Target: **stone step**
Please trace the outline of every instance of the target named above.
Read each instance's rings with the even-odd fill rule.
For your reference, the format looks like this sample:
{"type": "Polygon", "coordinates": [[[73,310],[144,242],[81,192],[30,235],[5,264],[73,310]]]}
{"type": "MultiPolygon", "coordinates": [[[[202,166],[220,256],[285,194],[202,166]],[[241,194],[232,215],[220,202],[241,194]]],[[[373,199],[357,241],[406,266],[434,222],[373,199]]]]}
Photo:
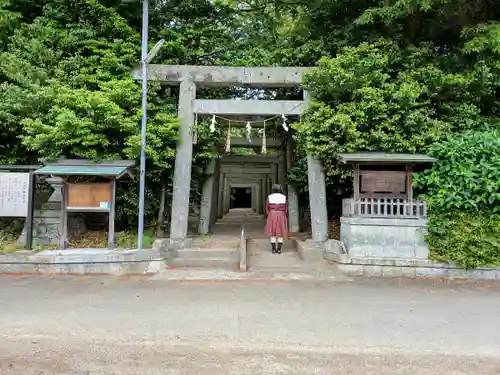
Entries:
{"type": "Polygon", "coordinates": [[[228,258],[224,257],[207,257],[205,258],[188,257],[184,258],[175,258],[168,264],[175,267],[205,268],[226,269],[235,269],[239,268],[239,258],[235,259],[228,258]]]}
{"type": "MultiPolygon", "coordinates": [[[[248,241],[247,245],[250,252],[253,248],[264,249],[271,249],[271,244],[269,238],[249,238],[248,241]]],[[[282,251],[285,252],[296,252],[295,242],[294,241],[289,239],[285,239],[283,244],[282,251]]]]}
{"type": "Polygon", "coordinates": [[[242,220],[247,219],[264,219],[264,216],[262,215],[243,216],[240,215],[227,215],[223,217],[219,220],[232,219],[240,219],[242,220]]]}
{"type": "Polygon", "coordinates": [[[239,259],[239,254],[237,249],[230,249],[218,248],[214,249],[210,248],[189,248],[185,249],[177,250],[175,257],[179,259],[182,258],[196,258],[200,259],[209,258],[214,258],[212,257],[227,259],[231,260],[235,259],[239,259]]]}
{"type": "MultiPolygon", "coordinates": [[[[263,253],[267,254],[268,253],[274,255],[272,252],[270,245],[269,248],[259,249],[253,249],[251,248],[247,250],[248,255],[256,256],[263,253]]],[[[282,248],[282,249],[281,255],[294,254],[298,252],[295,249],[291,248],[282,248]]],[[[281,254],[276,254],[279,255],[281,254]]]]}
{"type": "Polygon", "coordinates": [[[255,217],[250,217],[244,218],[237,216],[233,217],[224,217],[218,220],[219,221],[225,221],[236,220],[240,221],[249,220],[253,221],[262,220],[263,222],[264,218],[262,217],[257,216],[255,217]]]}
{"type": "Polygon", "coordinates": [[[239,268],[239,250],[232,248],[228,249],[222,248],[188,248],[186,249],[178,250],[173,259],[169,261],[169,266],[179,267],[202,268],[229,269],[235,269],[239,268]]]}
{"type": "Polygon", "coordinates": [[[228,220],[226,221],[220,221],[216,223],[216,226],[234,226],[251,225],[253,226],[258,225],[262,227],[262,228],[266,227],[264,222],[259,220],[251,221],[242,221],[232,220],[228,220]]]}
{"type": "Polygon", "coordinates": [[[218,222],[235,221],[263,221],[264,219],[264,217],[260,216],[256,216],[241,218],[243,217],[237,216],[232,217],[230,216],[226,216],[218,220],[218,222]]]}

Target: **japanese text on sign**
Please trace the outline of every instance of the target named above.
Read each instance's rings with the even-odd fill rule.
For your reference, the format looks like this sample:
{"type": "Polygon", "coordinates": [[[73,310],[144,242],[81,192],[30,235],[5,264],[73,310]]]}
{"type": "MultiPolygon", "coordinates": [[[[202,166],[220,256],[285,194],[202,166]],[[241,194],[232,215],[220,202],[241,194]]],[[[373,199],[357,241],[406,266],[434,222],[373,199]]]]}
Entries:
{"type": "Polygon", "coordinates": [[[0,217],[26,217],[28,213],[30,173],[0,173],[0,217]]]}

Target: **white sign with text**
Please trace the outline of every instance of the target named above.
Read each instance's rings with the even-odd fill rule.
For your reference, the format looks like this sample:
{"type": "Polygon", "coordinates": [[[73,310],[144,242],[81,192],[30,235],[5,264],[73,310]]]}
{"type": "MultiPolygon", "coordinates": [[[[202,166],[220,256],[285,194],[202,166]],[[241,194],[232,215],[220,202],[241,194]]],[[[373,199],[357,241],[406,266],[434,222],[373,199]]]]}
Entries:
{"type": "Polygon", "coordinates": [[[0,217],[27,217],[28,211],[30,184],[30,173],[14,173],[6,172],[4,173],[0,173],[0,217]]]}

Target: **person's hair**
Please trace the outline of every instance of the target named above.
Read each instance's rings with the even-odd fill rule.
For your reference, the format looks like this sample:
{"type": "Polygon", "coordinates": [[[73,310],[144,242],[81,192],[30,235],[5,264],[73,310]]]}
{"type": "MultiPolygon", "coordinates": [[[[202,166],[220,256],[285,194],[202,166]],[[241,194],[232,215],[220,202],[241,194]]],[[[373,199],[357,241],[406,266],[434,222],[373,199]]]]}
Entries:
{"type": "Polygon", "coordinates": [[[278,184],[274,184],[272,187],[272,193],[282,193],[282,189],[280,185],[278,184]]]}

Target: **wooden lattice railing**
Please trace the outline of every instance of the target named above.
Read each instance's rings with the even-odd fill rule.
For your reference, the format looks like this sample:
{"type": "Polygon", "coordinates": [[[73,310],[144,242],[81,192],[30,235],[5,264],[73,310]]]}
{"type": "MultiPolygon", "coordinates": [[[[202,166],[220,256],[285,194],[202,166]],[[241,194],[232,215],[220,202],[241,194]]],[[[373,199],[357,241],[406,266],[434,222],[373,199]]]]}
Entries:
{"type": "Polygon", "coordinates": [[[427,218],[427,203],[423,200],[413,200],[409,201],[404,199],[396,198],[360,198],[356,200],[352,198],[343,199],[343,217],[360,217],[395,218],[427,218]]]}

